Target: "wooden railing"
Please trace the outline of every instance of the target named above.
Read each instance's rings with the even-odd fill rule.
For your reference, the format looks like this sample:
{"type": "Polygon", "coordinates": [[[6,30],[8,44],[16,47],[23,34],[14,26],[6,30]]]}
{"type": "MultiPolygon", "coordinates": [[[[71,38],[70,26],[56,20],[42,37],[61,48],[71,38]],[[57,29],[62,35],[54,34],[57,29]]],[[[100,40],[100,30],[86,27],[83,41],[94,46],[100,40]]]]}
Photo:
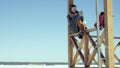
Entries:
{"type": "MultiPolygon", "coordinates": [[[[90,29],[92,30],[87,30],[83,31],[84,33],[83,37],[80,42],[76,38],[79,34],[80,32],[73,34],[70,35],[70,41],[71,41],[73,46],[74,46],[76,50],[75,49],[76,52],[73,57],[72,63],[71,66],[76,67],[74,66],[80,62],[80,58],[85,66],[86,67],[90,67],[90,66],[93,60],[98,66],[98,62],[95,57],[95,56],[97,53],[97,46],[98,48],[96,40],[93,39],[98,37],[96,36],[92,36],[88,33],[94,31],[97,29],[90,29]],[[91,47],[92,48],[93,48],[93,52],[90,54],[91,47]],[[82,50],[83,48],[83,52],[82,50]],[[91,46],[90,45],[91,43],[91,46]]],[[[101,44],[105,46],[103,47],[106,47],[105,42],[104,33],[104,29],[100,37],[100,46],[101,44]]],[[[101,61],[102,65],[105,65],[106,64],[106,60],[105,55],[102,51],[100,52],[101,56],[101,61]]],[[[120,45],[120,40],[114,48],[114,52],[120,45]]],[[[115,54],[114,55],[115,59],[119,62],[120,62],[120,58],[115,54]]],[[[120,39],[120,37],[114,37],[114,39],[120,39]]]]}

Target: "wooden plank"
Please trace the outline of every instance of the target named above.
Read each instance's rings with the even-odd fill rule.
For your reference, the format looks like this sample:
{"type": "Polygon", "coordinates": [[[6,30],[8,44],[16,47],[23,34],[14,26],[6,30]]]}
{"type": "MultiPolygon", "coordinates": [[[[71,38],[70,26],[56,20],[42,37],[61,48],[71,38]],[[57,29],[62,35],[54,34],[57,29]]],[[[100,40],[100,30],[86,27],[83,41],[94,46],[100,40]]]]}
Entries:
{"type": "Polygon", "coordinates": [[[78,63],[79,62],[81,58],[78,58],[76,62],[77,65],[78,63]]]}
{"type": "Polygon", "coordinates": [[[78,46],[75,40],[76,40],[72,35],[71,37],[72,43],[75,45],[76,49],[78,52],[84,64],[84,56],[80,50],[78,50],[78,46]]]}
{"type": "Polygon", "coordinates": [[[90,57],[87,63],[88,67],[89,66],[94,58],[95,54],[96,56],[97,49],[95,48],[96,44],[95,43],[90,36],[89,33],[85,32],[86,37],[89,39],[92,44],[93,48],[94,46],[94,50],[92,54],[91,56],[90,54],[90,57]]]}
{"type": "Polygon", "coordinates": [[[72,65],[73,66],[75,66],[76,62],[78,58],[79,54],[77,51],[76,53],[73,60],[72,65]]]}
{"type": "Polygon", "coordinates": [[[69,35],[71,36],[78,36],[81,32],[80,30],[79,32],[72,34],[69,35]]]}
{"type": "Polygon", "coordinates": [[[94,46],[91,46],[93,45],[89,46],[89,50],[94,46]]]}
{"type": "MultiPolygon", "coordinates": [[[[83,48],[83,44],[85,40],[85,36],[83,34],[83,37],[79,45],[78,50],[81,50],[83,48]]],[[[77,59],[79,55],[78,51],[77,51],[74,57],[74,59],[72,63],[72,65],[75,65],[77,63],[77,59]]],[[[77,41],[76,40],[76,42],[77,42],[77,41]]]]}
{"type": "Polygon", "coordinates": [[[97,49],[94,49],[93,54],[92,52],[92,56],[91,54],[90,57],[87,63],[88,67],[89,66],[94,58],[95,54],[96,56],[97,49]]]}
{"type": "Polygon", "coordinates": [[[69,41],[68,52],[68,62],[69,60],[68,64],[71,66],[73,61],[74,55],[74,46],[73,46],[71,41],[69,41]]]}
{"type": "MultiPolygon", "coordinates": [[[[81,58],[78,58],[74,64],[74,65],[78,64],[81,58]]],[[[78,53],[77,51],[78,55],[80,54],[78,53]]]]}
{"type": "Polygon", "coordinates": [[[95,58],[93,58],[94,62],[98,65],[98,60],[97,62],[95,58]]]}
{"type": "MultiPolygon", "coordinates": [[[[93,38],[97,38],[97,36],[92,35],[91,37],[93,38]]],[[[114,39],[120,39],[120,37],[116,37],[115,35],[114,39]]]]}
{"type": "MultiPolygon", "coordinates": [[[[101,45],[104,38],[104,31],[103,31],[101,36],[100,39],[100,45],[101,45]]],[[[94,48],[98,48],[96,47],[95,46],[96,46],[94,42],[93,44],[93,42],[92,38],[91,39],[92,45],[94,45],[94,47],[94,48]]],[[[101,53],[103,52],[100,52],[101,56],[101,58],[105,58],[103,54],[101,53]]],[[[104,62],[105,65],[106,60],[104,59],[101,60],[104,62]]],[[[90,39],[91,36],[88,34],[87,34],[89,37],[90,39]]]]}
{"type": "MultiPolygon", "coordinates": [[[[104,31],[103,31],[101,36],[100,37],[100,46],[102,44],[104,37],[104,31]]],[[[96,48],[98,47],[97,45],[96,48]]]]}
{"type": "Polygon", "coordinates": [[[87,65],[87,63],[89,59],[89,41],[87,37],[86,38],[86,33],[85,36],[85,44],[84,48],[85,54],[85,61],[84,59],[85,63],[85,68],[89,68],[90,66],[87,65]]]}
{"type": "MultiPolygon", "coordinates": [[[[104,31],[103,31],[100,37],[101,42],[102,41],[104,37],[104,31]]],[[[93,38],[97,38],[97,36],[92,36],[94,35],[90,36],[93,38]]]]}
{"type": "Polygon", "coordinates": [[[114,68],[115,67],[114,62],[114,41],[113,43],[114,39],[114,36],[113,38],[114,33],[113,28],[113,13],[112,4],[112,0],[104,0],[104,5],[105,19],[105,39],[106,43],[105,47],[106,45],[105,51],[106,49],[106,67],[109,68],[114,68]]]}
{"type": "Polygon", "coordinates": [[[74,3],[74,0],[68,0],[68,13],[69,11],[70,5],[74,3]]]}
{"type": "Polygon", "coordinates": [[[117,44],[114,48],[114,51],[117,49],[118,45],[117,44]]]}
{"type": "MultiPolygon", "coordinates": [[[[93,47],[94,47],[94,51],[93,52],[91,57],[90,55],[90,58],[87,64],[88,65],[90,65],[95,55],[97,50],[96,49],[96,45],[92,38],[89,34],[90,33],[85,32],[87,33],[85,33],[87,37],[90,41],[91,42],[93,47]]],[[[101,54],[101,58],[105,58],[103,54],[100,52],[101,54]]],[[[102,59],[104,62],[105,64],[105,61],[106,60],[102,59]]]]}
{"type": "Polygon", "coordinates": [[[93,32],[98,30],[95,28],[90,28],[92,29],[87,29],[86,32],[93,32]]]}
{"type": "MultiPolygon", "coordinates": [[[[69,31],[68,29],[68,68],[69,68],[73,67],[71,66],[73,61],[73,56],[74,58],[73,54],[74,56],[74,48],[70,39],[69,31]]],[[[69,10],[70,4],[73,4],[73,0],[68,0],[68,12],[69,14],[69,10]]],[[[67,28],[69,29],[69,27],[67,28]]]]}
{"type": "Polygon", "coordinates": [[[120,58],[115,54],[114,55],[115,59],[119,62],[120,62],[120,58]]]}
{"type": "Polygon", "coordinates": [[[114,52],[116,50],[119,45],[120,47],[120,42],[118,42],[118,43],[114,48],[114,52]]]}
{"type": "MultiPolygon", "coordinates": [[[[120,58],[115,54],[114,55],[115,59],[119,62],[120,62],[120,58]]],[[[114,48],[114,53],[116,49],[120,46],[120,42],[118,42],[118,43],[114,48]]]]}

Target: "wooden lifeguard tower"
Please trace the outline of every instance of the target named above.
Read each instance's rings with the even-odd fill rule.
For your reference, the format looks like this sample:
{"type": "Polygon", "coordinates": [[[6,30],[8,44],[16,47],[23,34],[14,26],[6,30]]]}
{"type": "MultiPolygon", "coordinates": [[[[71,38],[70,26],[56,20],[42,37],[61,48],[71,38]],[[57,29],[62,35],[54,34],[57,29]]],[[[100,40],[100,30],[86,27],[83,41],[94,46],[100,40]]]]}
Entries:
{"type": "MultiPolygon", "coordinates": [[[[81,60],[82,64],[83,66],[84,64],[84,68],[90,68],[90,66],[94,60],[94,63],[98,65],[98,60],[95,59],[95,55],[97,54],[97,42],[92,38],[97,38],[97,36],[93,36],[88,33],[92,32],[97,30],[89,29],[89,30],[85,30],[84,33],[83,37],[80,42],[74,37],[77,37],[79,33],[73,34],[68,34],[68,67],[71,68],[80,68],[80,64],[81,65],[80,63],[77,67],[77,65],[80,61],[81,58],[82,62],[81,60]],[[93,48],[93,50],[91,54],[90,55],[90,50],[92,46],[93,48]],[[90,45],[91,43],[91,46],[90,45]]],[[[107,68],[113,68],[117,67],[115,65],[115,58],[119,63],[120,61],[120,60],[116,54],[114,52],[116,49],[120,44],[120,43],[119,41],[117,45],[114,45],[114,39],[120,39],[119,37],[114,37],[113,34],[114,36],[113,21],[113,13],[112,4],[112,0],[105,0],[103,1],[104,3],[105,22],[105,27],[100,37],[100,44],[103,44],[105,48],[105,53],[104,55],[102,51],[100,51],[101,64],[102,68],[103,66],[107,68]]],[[[73,4],[74,0],[68,0],[68,10],[69,12],[69,8],[70,4],[73,4]]]]}

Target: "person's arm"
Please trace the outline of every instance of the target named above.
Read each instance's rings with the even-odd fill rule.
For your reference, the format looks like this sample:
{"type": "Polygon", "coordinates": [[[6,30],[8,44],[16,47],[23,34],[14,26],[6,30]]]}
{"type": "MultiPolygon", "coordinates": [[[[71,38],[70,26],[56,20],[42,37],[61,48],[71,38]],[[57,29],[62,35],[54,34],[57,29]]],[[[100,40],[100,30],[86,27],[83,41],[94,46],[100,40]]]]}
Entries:
{"type": "Polygon", "coordinates": [[[81,18],[82,23],[84,21],[84,17],[83,16],[80,16],[81,18]]]}
{"type": "Polygon", "coordinates": [[[83,11],[81,10],[79,13],[80,18],[83,23],[84,20],[83,11]]]}
{"type": "Polygon", "coordinates": [[[69,15],[67,15],[68,22],[69,21],[73,20],[71,19],[73,18],[69,15]]]}

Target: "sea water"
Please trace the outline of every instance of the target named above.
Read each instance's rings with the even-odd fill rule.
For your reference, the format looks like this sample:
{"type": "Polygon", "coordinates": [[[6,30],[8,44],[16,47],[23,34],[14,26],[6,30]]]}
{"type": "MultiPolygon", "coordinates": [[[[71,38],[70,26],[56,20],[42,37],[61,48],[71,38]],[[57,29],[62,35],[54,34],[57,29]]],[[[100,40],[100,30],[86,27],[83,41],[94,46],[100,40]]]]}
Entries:
{"type": "MultiPolygon", "coordinates": [[[[68,65],[0,65],[0,68],[68,68],[68,65]]],[[[98,66],[96,65],[92,65],[89,67],[94,68],[98,68],[98,66]]],[[[76,67],[84,68],[84,65],[79,65],[76,67]]],[[[115,65],[116,68],[120,68],[120,65],[115,65]]],[[[104,67],[103,65],[102,67],[104,67]]]]}

